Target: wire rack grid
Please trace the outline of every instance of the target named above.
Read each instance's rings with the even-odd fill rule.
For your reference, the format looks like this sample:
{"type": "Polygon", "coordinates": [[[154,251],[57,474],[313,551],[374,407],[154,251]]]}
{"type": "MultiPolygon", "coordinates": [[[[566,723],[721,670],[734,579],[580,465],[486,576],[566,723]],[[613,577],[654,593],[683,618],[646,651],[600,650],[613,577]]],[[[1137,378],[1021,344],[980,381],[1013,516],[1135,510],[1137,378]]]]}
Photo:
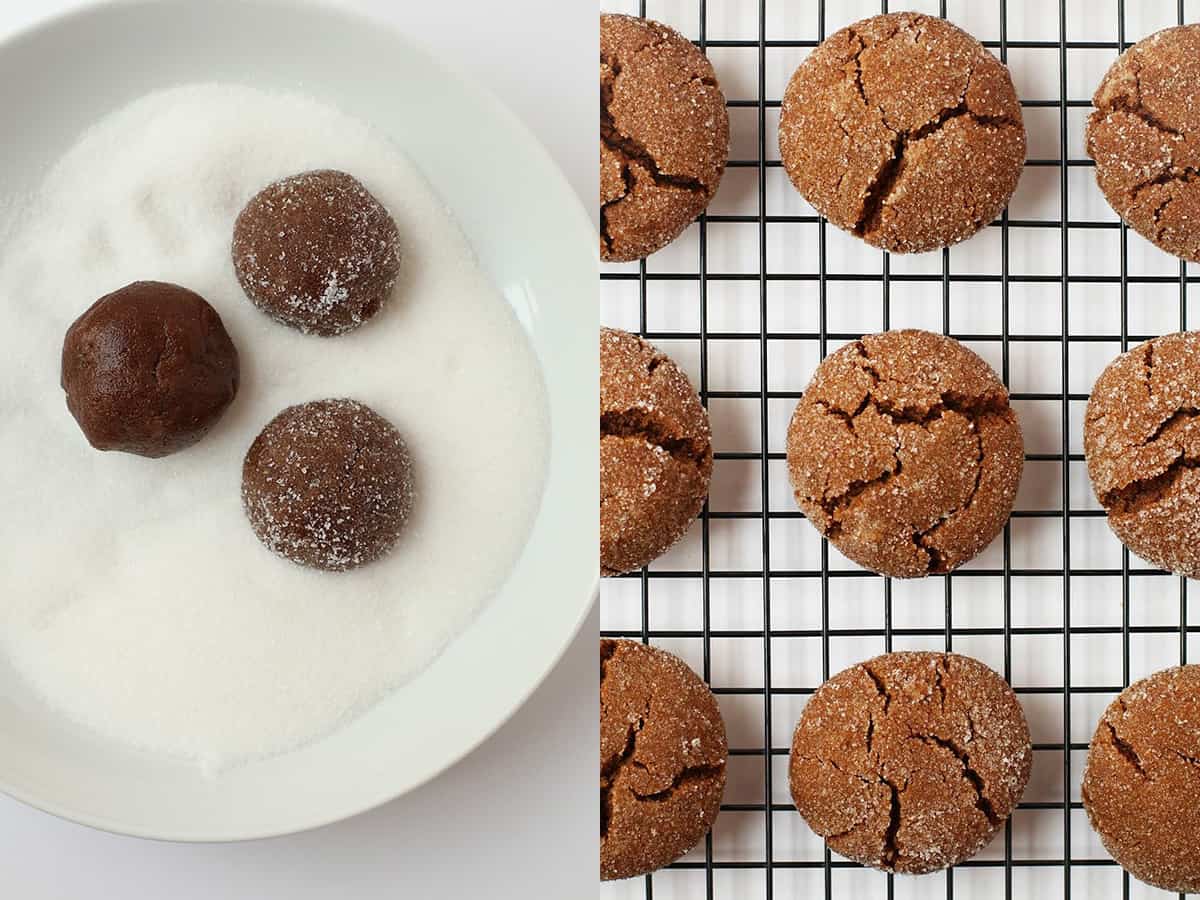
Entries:
{"type": "Polygon", "coordinates": [[[683,542],[643,572],[605,580],[601,595],[602,634],[652,642],[683,655],[715,689],[730,733],[729,782],[718,823],[700,848],[653,876],[603,886],[606,900],[645,898],[945,897],[1141,897],[1161,894],[1131,879],[1109,858],[1088,826],[1077,791],[1088,739],[1102,709],[1131,679],[1188,659],[1200,625],[1188,604],[1188,582],[1148,567],[1115,542],[1091,493],[1081,449],[1082,414],[1093,379],[1112,357],[1146,338],[1187,327],[1195,268],[1166,257],[1120,223],[1099,194],[1081,139],[1092,91],[1119,51],[1154,30],[1194,18],[1192,2],[1096,3],[1088,0],[902,3],[817,0],[624,0],[607,8],[662,20],[691,36],[713,61],[729,101],[733,149],[723,186],[706,214],[675,244],[640,264],[603,267],[603,320],[646,336],[688,368],[713,421],[716,464],[709,504],[683,542]],[[939,254],[892,258],[828,226],[789,186],[774,147],[780,97],[790,71],[829,33],[860,18],[904,7],[950,18],[974,34],[1011,67],[1021,100],[1031,147],[1021,184],[1004,216],[973,239],[939,254]],[[820,358],[864,333],[906,326],[927,327],[961,339],[991,361],[1008,385],[1026,437],[1026,469],[1012,521],[984,555],[952,574],[909,583],[880,578],[851,565],[804,523],[788,493],[783,438],[791,409],[820,358]],[[831,673],[879,652],[911,648],[952,649],[982,658],[1012,682],[1030,720],[1036,758],[1030,786],[1002,835],[974,859],[941,874],[895,879],[832,856],[791,807],[785,775],[790,733],[806,699],[831,673]]]}

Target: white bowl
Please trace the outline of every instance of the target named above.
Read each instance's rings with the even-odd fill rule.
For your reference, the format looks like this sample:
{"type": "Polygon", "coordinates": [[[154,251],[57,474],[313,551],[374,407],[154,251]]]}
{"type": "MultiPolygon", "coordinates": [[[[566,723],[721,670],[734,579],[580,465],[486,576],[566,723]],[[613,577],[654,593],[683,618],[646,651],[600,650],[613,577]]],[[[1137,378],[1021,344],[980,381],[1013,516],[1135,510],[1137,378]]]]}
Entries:
{"type": "MultiPolygon", "coordinates": [[[[397,140],[453,211],[488,273],[513,307],[536,351],[548,386],[552,447],[545,498],[527,546],[506,585],[479,617],[428,670],[342,730],[304,749],[207,777],[197,767],[116,746],[62,720],[34,699],[18,680],[0,668],[0,790],[46,811],[112,832],[176,840],[236,840],[278,835],[326,824],[378,805],[433,778],[483,741],[519,707],[553,666],[579,627],[597,589],[598,403],[596,242],[590,219],[542,147],[494,97],[445,69],[399,34],[338,11],[289,1],[181,0],[108,5],[67,16],[0,44],[0,119],[7,122],[0,198],[34,191],[45,169],[93,122],[148,91],[190,82],[219,81],[301,91],[371,123],[397,140]]],[[[20,298],[0,298],[9,326],[20,328],[20,298]]]]}

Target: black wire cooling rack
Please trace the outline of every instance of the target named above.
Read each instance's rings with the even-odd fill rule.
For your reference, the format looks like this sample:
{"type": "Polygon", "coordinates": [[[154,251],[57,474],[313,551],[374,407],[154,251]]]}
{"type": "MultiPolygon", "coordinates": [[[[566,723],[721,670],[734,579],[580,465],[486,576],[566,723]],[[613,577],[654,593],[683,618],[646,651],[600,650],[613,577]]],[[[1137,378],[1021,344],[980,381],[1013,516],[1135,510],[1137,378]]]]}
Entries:
{"type": "MultiPolygon", "coordinates": [[[[762,859],[714,860],[712,835],[706,838],[704,860],[675,863],[674,869],[694,870],[693,888],[658,893],[709,899],[732,894],[719,888],[723,869],[757,870],[762,875],[753,894],[740,887],[731,896],[790,899],[798,895],[777,876],[787,869],[817,870],[825,897],[859,896],[838,874],[856,866],[825,851],[821,859],[780,859],[775,816],[795,811],[780,799],[778,762],[789,752],[772,723],[773,698],[783,694],[809,695],[816,688],[772,686],[772,639],[799,637],[820,639],[822,680],[830,677],[831,638],[880,637],[884,651],[891,651],[894,638],[935,640],[950,651],[961,637],[986,635],[1003,640],[1004,678],[1012,680],[1014,636],[1049,635],[1061,640],[1062,684],[1015,687],[1024,700],[1039,693],[1062,697],[1061,741],[1034,743],[1035,753],[1062,755],[1062,800],[1025,801],[1017,808],[1060,817],[1061,838],[1052,843],[1057,853],[1014,856],[1012,821],[995,843],[1004,849],[956,868],[1003,870],[1003,897],[1013,897],[1016,874],[1019,896],[1097,896],[1086,873],[1108,868],[1103,895],[1128,897],[1143,890],[1103,854],[1072,852],[1086,823],[1072,794],[1088,743],[1070,739],[1094,723],[1072,723],[1072,696],[1088,693],[1111,696],[1130,682],[1131,635],[1178,635],[1178,655],[1159,653],[1150,669],[1188,661],[1188,635],[1200,629],[1188,624],[1188,582],[1135,564],[1122,548],[1119,568],[1072,566],[1072,523],[1104,513],[1072,500],[1071,466],[1083,464],[1083,455],[1071,451],[1071,407],[1081,405],[1089,395],[1069,390],[1079,348],[1088,342],[1109,342],[1113,354],[1154,335],[1130,333],[1129,285],[1156,284],[1178,289],[1178,329],[1186,329],[1189,285],[1198,279],[1180,262],[1177,275],[1130,274],[1129,234],[1123,223],[1070,216],[1070,171],[1093,164],[1089,158],[1070,158],[1067,127],[1070,109],[1091,106],[1089,100],[1068,98],[1068,61],[1071,50],[1103,50],[1115,55],[1145,34],[1126,34],[1126,3],[1045,3],[1039,15],[1057,18],[1057,40],[1009,40],[1010,2],[999,0],[999,39],[983,41],[1004,62],[1016,47],[1057,52],[1058,99],[1023,101],[1023,106],[1058,112],[1058,158],[1029,158],[1026,167],[1057,170],[1058,220],[1018,220],[1006,214],[992,226],[1001,232],[995,273],[969,274],[951,271],[952,248],[941,252],[941,274],[894,273],[885,253],[880,272],[850,274],[828,271],[826,222],[816,216],[767,215],[767,172],[781,165],[768,154],[768,122],[781,103],[768,94],[767,55],[770,48],[811,48],[825,38],[827,15],[835,3],[816,0],[816,40],[773,40],[769,34],[768,0],[740,0],[757,8],[757,38],[719,41],[705,33],[711,0],[698,0],[698,46],[757,50],[757,99],[731,99],[729,106],[757,114],[757,158],[730,160],[729,169],[752,169],[757,177],[758,215],[707,215],[698,224],[698,272],[663,272],[642,262],[636,271],[607,267],[601,279],[637,283],[640,332],[651,341],[680,340],[699,342],[699,391],[705,403],[718,398],[758,401],[760,452],[717,453],[716,459],[758,463],[762,502],[760,512],[704,511],[695,528],[700,529],[700,565],[693,571],[651,570],[624,576],[640,584],[640,627],[604,631],[604,635],[653,641],[694,638],[702,645],[703,676],[710,681],[715,639],[758,638],[762,643],[763,687],[715,687],[716,694],[761,698],[763,724],[757,745],[731,746],[731,759],[762,758],[762,793],[759,802],[726,803],[721,812],[763,815],[762,859]],[[822,358],[830,347],[861,336],[829,328],[828,289],[840,279],[879,284],[883,330],[890,328],[892,283],[915,282],[941,297],[942,331],[966,342],[999,342],[1001,375],[1009,384],[1011,348],[1023,341],[1047,341],[1059,347],[1058,391],[1012,393],[1012,399],[1061,403],[1061,445],[1056,452],[1027,454],[1026,460],[1061,466],[1061,501],[1056,509],[1016,509],[1013,520],[1038,517],[1061,520],[1061,568],[1024,568],[1014,563],[1010,523],[1003,532],[1003,561],[999,567],[971,568],[938,578],[944,588],[944,620],[941,628],[893,626],[893,582],[882,578],[882,608],[873,627],[845,629],[830,623],[830,584],[841,578],[876,579],[869,572],[831,567],[828,543],[821,541],[820,566],[793,570],[774,564],[771,521],[801,516],[796,510],[771,510],[770,486],[781,474],[769,464],[785,459],[782,452],[769,452],[769,401],[794,402],[801,392],[770,390],[768,348],[784,340],[816,341],[822,358]],[[714,630],[709,600],[713,578],[751,578],[762,585],[762,630],[714,630]],[[647,328],[647,285],[659,279],[696,282],[699,294],[699,331],[654,331],[647,328]],[[755,520],[761,527],[761,567],[756,571],[716,571],[710,564],[710,525],[722,519],[755,520]],[[709,390],[709,340],[758,340],[759,391],[709,390]],[[758,332],[709,331],[708,287],[721,279],[757,283],[758,332]],[[709,227],[717,222],[758,226],[758,271],[752,274],[708,273],[709,227]],[[672,578],[699,579],[703,613],[700,629],[654,630],[650,616],[655,585],[672,578]],[[1116,285],[1120,295],[1120,333],[1072,333],[1068,311],[1071,288],[1077,285],[1116,285]],[[1001,310],[999,332],[965,333],[951,330],[951,285],[961,282],[998,285],[1001,310]],[[1010,333],[1010,287],[1039,281],[1057,287],[1058,334],[1010,333]],[[769,272],[767,230],[772,223],[810,223],[817,226],[817,266],[811,271],[769,272]],[[1013,581],[1028,576],[1061,580],[1061,626],[1020,626],[1013,623],[1013,581]],[[819,302],[812,325],[800,331],[770,330],[768,305],[772,287],[787,281],[815,282],[819,302]],[[800,580],[820,597],[820,628],[772,628],[772,586],[782,579],[800,580]],[[1041,240],[1055,241],[1062,266],[1057,275],[1010,274],[1010,230],[1043,228],[1041,240]],[[955,626],[954,602],[970,595],[979,576],[1000,580],[1004,624],[989,629],[955,626]],[[1087,641],[1119,638],[1121,683],[1072,684],[1072,652],[1081,653],[1087,641]],[[1072,592],[1087,594],[1090,579],[1120,579],[1121,624],[1072,624],[1072,592]],[[1119,232],[1120,274],[1094,274],[1072,264],[1072,239],[1093,228],[1119,232]],[[1154,591],[1178,595],[1178,625],[1130,624],[1131,584],[1155,578],[1154,591]],[[1116,41],[1069,41],[1068,9],[1074,15],[1116,17],[1116,41]]],[[[941,894],[939,881],[887,878],[876,885],[883,896],[941,894]]],[[[656,876],[651,875],[621,896],[655,897],[656,876]]],[[[998,874],[986,891],[966,889],[961,871],[959,894],[1001,896],[998,874]]],[[[955,869],[944,875],[945,897],[955,895],[955,869]]],[[[1185,3],[1178,0],[1176,20],[1185,22],[1185,3]]]]}

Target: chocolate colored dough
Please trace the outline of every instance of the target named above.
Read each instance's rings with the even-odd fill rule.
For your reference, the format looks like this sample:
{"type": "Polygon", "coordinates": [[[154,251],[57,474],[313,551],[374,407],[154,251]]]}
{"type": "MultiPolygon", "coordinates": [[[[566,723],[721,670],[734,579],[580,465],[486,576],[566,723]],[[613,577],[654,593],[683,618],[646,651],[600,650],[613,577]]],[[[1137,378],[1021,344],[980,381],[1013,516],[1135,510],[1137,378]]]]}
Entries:
{"type": "Polygon", "coordinates": [[[946,20],[909,12],[878,15],[837,31],[817,47],[797,68],[785,92],[780,113],[779,142],[782,162],[792,182],[813,207],[835,225],[882,249],[897,253],[923,252],[948,246],[969,237],[999,216],[1014,192],[1023,167],[1027,144],[1020,106],[1008,69],[972,36],[946,20]]]}
{"type": "Polygon", "coordinates": [[[1093,96],[1094,109],[1086,128],[1086,151],[1095,160],[1096,181],[1113,209],[1130,227],[1168,253],[1192,261],[1200,261],[1200,178],[1200,104],[1200,24],[1190,24],[1160,30],[1126,50],[1111,66],[1093,96]]]}
{"type": "Polygon", "coordinates": [[[794,734],[789,769],[791,793],[799,813],[832,850],[859,863],[890,872],[920,874],[945,868],[971,858],[996,836],[1020,800],[1029,778],[1033,754],[1027,722],[1014,692],[999,674],[973,658],[956,654],[918,651],[886,654],[848,668],[825,682],[806,704],[794,734]]]}
{"type": "Polygon", "coordinates": [[[600,649],[600,864],[602,881],[634,877],[668,865],[700,842],[717,817],[726,780],[727,740],[719,706],[707,685],[681,659],[666,651],[629,640],[601,640],[600,649]]]}
{"type": "Polygon", "coordinates": [[[390,295],[400,270],[399,230],[390,214],[358,180],[343,172],[324,170],[300,174],[271,184],[250,200],[236,221],[232,254],[237,276],[248,298],[270,316],[305,333],[331,337],[355,329],[377,314],[390,295]]]}
{"type": "Polygon", "coordinates": [[[1116,357],[1095,381],[1085,412],[1083,442],[1088,470],[1097,499],[1105,511],[1110,529],[1132,552],[1155,565],[1192,579],[1200,577],[1200,386],[1200,331],[1161,335],[1116,357]]]}
{"type": "Polygon", "coordinates": [[[1186,665],[1161,670],[1130,685],[1105,709],[1092,738],[1081,786],[1081,799],[1094,829],[1113,858],[1133,876],[1146,883],[1173,893],[1200,893],[1200,808],[1195,799],[1200,788],[1200,665],[1186,665]]]}
{"type": "Polygon", "coordinates": [[[711,63],[695,45],[671,28],[653,20],[610,14],[600,16],[600,250],[603,261],[615,262],[632,261],[652,254],[676,239],[707,206],[718,189],[729,154],[729,122],[724,97],[711,63]]]}
{"type": "Polygon", "coordinates": [[[868,336],[839,348],[822,361],[795,410],[787,434],[787,461],[796,502],[812,524],[848,558],[877,573],[906,578],[949,572],[978,555],[1001,532],[1014,504],[1023,464],[1023,439],[1004,384],[983,359],[952,337],[907,328],[868,336]]]}
{"type": "Polygon", "coordinates": [[[234,399],[239,385],[239,356],[216,311],[198,294],[173,284],[143,280],[100,298],[67,331],[62,351],[61,378],[68,408],[91,445],[100,450],[115,450],[153,458],[163,457],[196,443],[214,426],[234,399]]]}
{"type": "Polygon", "coordinates": [[[243,508],[257,536],[270,550],[296,563],[328,571],[342,571],[364,565],[385,555],[399,538],[412,506],[414,494],[410,457],[399,431],[367,406],[352,400],[331,399],[288,407],[269,423],[252,444],[244,460],[242,487],[243,508]]]}

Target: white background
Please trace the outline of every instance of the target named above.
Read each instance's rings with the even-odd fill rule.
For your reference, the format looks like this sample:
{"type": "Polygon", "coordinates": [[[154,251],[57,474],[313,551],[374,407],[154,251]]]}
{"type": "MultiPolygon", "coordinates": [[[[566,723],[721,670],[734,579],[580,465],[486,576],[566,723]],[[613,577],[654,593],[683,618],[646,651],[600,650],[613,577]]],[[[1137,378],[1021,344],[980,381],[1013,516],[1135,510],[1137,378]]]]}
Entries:
{"type": "MultiPolygon", "coordinates": [[[[705,846],[650,879],[654,900],[763,900],[770,884],[775,900],[825,896],[824,846],[790,805],[786,755],[804,702],[823,676],[885,651],[883,578],[831,578],[826,623],[819,580],[794,574],[821,571],[821,539],[808,523],[796,517],[782,454],[789,416],[819,360],[820,282],[771,276],[818,273],[823,228],[827,274],[825,302],[831,352],[847,337],[883,330],[882,253],[831,226],[822,227],[779,166],[767,165],[762,210],[758,191],[760,139],[769,164],[778,160],[778,107],[766,107],[764,135],[758,129],[760,74],[768,103],[777,100],[810,46],[755,46],[762,24],[768,41],[816,42],[822,4],[825,35],[882,10],[879,0],[765,0],[765,22],[759,23],[760,0],[708,0],[704,5],[708,53],[729,102],[752,101],[730,110],[731,158],[753,164],[729,167],[709,209],[705,309],[709,341],[700,346],[699,224],[647,261],[645,323],[654,343],[678,360],[698,387],[704,359],[707,392],[744,392],[748,397],[706,397],[718,455],[710,494],[709,512],[749,514],[702,521],[648,570],[650,639],[704,671],[703,613],[710,617],[709,679],[718,694],[732,749],[724,805],[712,832],[713,890],[706,886],[705,846]],[[833,636],[826,657],[819,634],[824,623],[832,630],[874,629],[871,636],[833,636]],[[764,551],[771,567],[769,609],[764,611],[764,551]],[[770,794],[771,845],[762,805],[770,794]],[[769,768],[761,754],[768,732],[772,755],[769,768]],[[765,548],[762,510],[770,514],[765,548]],[[654,280],[662,272],[691,278],[654,280]]],[[[1008,381],[1029,453],[1015,508],[1031,514],[1011,522],[1011,682],[1018,691],[1036,746],[1030,784],[1011,822],[1014,897],[1122,897],[1122,870],[1088,863],[1109,859],[1080,807],[1070,809],[1068,843],[1063,798],[1077,804],[1087,742],[1117,687],[1180,661],[1181,579],[1148,575],[1146,563],[1129,556],[1128,636],[1123,633],[1122,548],[1101,517],[1076,514],[1099,511],[1081,458],[1069,461],[1069,493],[1063,497],[1063,389],[1069,391],[1067,439],[1071,455],[1082,454],[1083,399],[1099,372],[1119,353],[1122,310],[1132,339],[1180,330],[1180,264],[1130,231],[1125,240],[1087,165],[1069,165],[1064,192],[1058,159],[1086,160],[1083,137],[1090,96],[1117,55],[1115,47],[1070,47],[1066,57],[1066,126],[1060,136],[1059,0],[1007,0],[1007,40],[1052,45],[1008,47],[1007,60],[1020,98],[1050,104],[1023,109],[1030,158],[1008,210],[1009,334],[1008,357],[1008,381]],[[1071,342],[1064,372],[1061,340],[1065,304],[1069,333],[1098,339],[1071,342]],[[1067,603],[1060,572],[1065,566],[1099,573],[1073,576],[1067,603]],[[1111,279],[1072,283],[1065,296],[1059,274],[1111,279]],[[1069,556],[1063,546],[1063,505],[1071,511],[1069,556]],[[1059,223],[1065,213],[1070,226],[1065,260],[1059,223]],[[1067,885],[1061,860],[1068,851],[1075,862],[1067,885]],[[1071,744],[1069,776],[1064,768],[1063,738],[1071,744]],[[1064,672],[1064,642],[1072,654],[1064,672]]],[[[942,253],[889,257],[890,275],[928,275],[930,280],[890,282],[890,325],[976,335],[969,345],[1002,371],[1002,228],[991,227],[949,251],[948,273],[995,276],[992,281],[950,281],[950,321],[943,321],[942,253]]],[[[1005,672],[1003,542],[999,539],[952,579],[953,648],[1005,672]]],[[[945,648],[945,578],[891,582],[892,625],[924,633],[894,635],[893,650],[945,648]]],[[[1005,869],[991,864],[914,878],[895,878],[896,898],[1005,896],[1005,869]]],[[[1117,42],[1118,0],[1065,0],[1067,42],[1117,42]]],[[[608,579],[602,583],[601,624],[606,631],[641,637],[642,579],[608,579]]],[[[947,17],[986,42],[1001,39],[1000,0],[947,0],[947,17]]],[[[602,281],[602,320],[635,331],[642,315],[639,280],[602,281]]],[[[1177,0],[1126,0],[1124,38],[1129,43],[1177,22],[1177,0]]],[[[889,897],[887,878],[871,869],[834,868],[830,891],[835,900],[889,897]]],[[[647,0],[645,14],[699,39],[701,0],[647,0]]],[[[1187,609],[1188,662],[1200,662],[1200,607],[1193,581],[1187,609]]],[[[603,900],[641,900],[649,896],[644,878],[605,885],[603,900]]],[[[1200,328],[1200,287],[1188,285],[1186,328],[1200,328]]],[[[892,0],[885,8],[939,13],[939,0],[892,0]]],[[[996,864],[1006,856],[1001,836],[975,861],[996,864]]],[[[639,0],[604,0],[609,11],[638,13],[639,0]]],[[[1135,898],[1171,896],[1132,881],[1128,895],[1135,898]]],[[[831,570],[859,569],[830,547],[831,570]]],[[[637,275],[638,264],[603,266],[606,273],[637,275]]],[[[1200,19],[1199,0],[1186,0],[1185,22],[1200,19]]]]}
{"type": "MultiPolygon", "coordinates": [[[[190,900],[219,900],[426,898],[575,898],[595,895],[597,863],[595,761],[598,746],[596,620],[594,613],[558,667],[525,707],[484,746],[429,785],[383,807],[343,823],[298,836],[234,845],[189,846],[149,842],[104,834],[59,820],[0,796],[0,899],[5,900],[190,900]]],[[[340,0],[339,4],[389,21],[437,52],[443,60],[483,82],[513,108],[549,148],[590,210],[596,197],[595,104],[596,15],[592,4],[537,0],[478,3],[473,0],[340,0]]],[[[59,12],[85,5],[81,0],[0,0],[0,38],[59,12]]]]}

